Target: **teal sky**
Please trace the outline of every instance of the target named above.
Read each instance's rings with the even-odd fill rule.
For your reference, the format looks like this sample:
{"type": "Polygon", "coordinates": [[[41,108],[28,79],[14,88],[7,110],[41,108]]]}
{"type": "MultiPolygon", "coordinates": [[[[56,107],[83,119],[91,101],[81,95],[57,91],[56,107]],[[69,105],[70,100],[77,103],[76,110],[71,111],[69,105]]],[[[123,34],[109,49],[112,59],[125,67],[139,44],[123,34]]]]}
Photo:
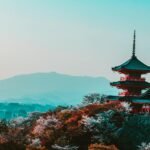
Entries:
{"type": "Polygon", "coordinates": [[[0,0],[0,77],[2,79],[18,74],[22,74],[36,72],[49,72],[53,71],[67,74],[78,75],[104,76],[111,80],[119,77],[111,71],[111,67],[121,64],[131,56],[133,35],[133,30],[136,29],[137,33],[136,52],[139,58],[149,66],[150,64],[150,0],[73,0],[0,0]]]}

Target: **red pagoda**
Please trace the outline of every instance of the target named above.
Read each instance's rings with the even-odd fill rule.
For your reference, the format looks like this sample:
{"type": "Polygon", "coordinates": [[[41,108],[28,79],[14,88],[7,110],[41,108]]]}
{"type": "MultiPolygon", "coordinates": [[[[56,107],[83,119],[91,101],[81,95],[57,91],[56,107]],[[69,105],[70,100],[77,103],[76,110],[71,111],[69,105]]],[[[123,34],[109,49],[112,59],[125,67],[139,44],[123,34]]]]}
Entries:
{"type": "Polygon", "coordinates": [[[136,46],[135,44],[136,40],[136,33],[134,30],[133,46],[132,55],[130,59],[124,63],[118,66],[112,68],[112,70],[121,73],[119,74],[123,74],[123,77],[120,78],[120,81],[110,83],[111,85],[117,87],[118,89],[122,89],[122,93],[121,91],[118,96],[110,96],[109,99],[115,100],[119,100],[128,101],[133,103],[142,105],[142,107],[150,104],[150,83],[149,83],[141,76],[148,73],[150,73],[150,66],[148,66],[139,60],[135,54],[135,50],[136,46]],[[146,91],[143,95],[143,90],[147,90],[147,93],[146,91]]]}

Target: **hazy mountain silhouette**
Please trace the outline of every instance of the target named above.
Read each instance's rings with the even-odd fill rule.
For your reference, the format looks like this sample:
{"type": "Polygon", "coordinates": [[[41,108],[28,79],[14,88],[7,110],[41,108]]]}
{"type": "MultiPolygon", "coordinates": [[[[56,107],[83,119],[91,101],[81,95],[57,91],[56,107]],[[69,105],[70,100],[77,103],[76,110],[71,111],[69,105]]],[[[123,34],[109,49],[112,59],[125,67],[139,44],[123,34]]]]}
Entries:
{"type": "Polygon", "coordinates": [[[102,77],[98,77],[78,76],[73,76],[55,73],[53,72],[51,73],[37,73],[25,75],[19,75],[8,79],[2,80],[0,80],[0,101],[16,102],[31,103],[39,103],[48,104],[46,103],[55,104],[74,104],[79,103],[82,99],[84,95],[97,92],[101,94],[115,94],[116,90],[110,87],[109,82],[106,78],[102,77]]]}

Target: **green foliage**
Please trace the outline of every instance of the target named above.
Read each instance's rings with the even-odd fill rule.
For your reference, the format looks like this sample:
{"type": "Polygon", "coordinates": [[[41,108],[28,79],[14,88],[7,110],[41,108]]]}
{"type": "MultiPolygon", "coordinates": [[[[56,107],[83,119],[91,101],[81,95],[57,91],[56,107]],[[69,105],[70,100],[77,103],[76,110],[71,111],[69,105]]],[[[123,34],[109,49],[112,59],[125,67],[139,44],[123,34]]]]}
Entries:
{"type": "Polygon", "coordinates": [[[5,120],[0,120],[0,133],[4,133],[8,131],[8,122],[5,120]]]}
{"type": "Polygon", "coordinates": [[[142,115],[139,114],[135,115],[130,115],[128,116],[128,120],[126,120],[119,134],[120,134],[118,139],[117,144],[121,150],[136,150],[138,145],[139,145],[143,142],[150,142],[150,116],[148,115],[142,115]]]}
{"type": "Polygon", "coordinates": [[[101,95],[97,93],[94,93],[84,96],[83,102],[81,103],[86,104],[100,103],[104,103],[105,100],[105,96],[103,95],[101,95]]]}
{"type": "Polygon", "coordinates": [[[138,150],[138,149],[142,142],[149,143],[150,141],[150,115],[133,114],[127,113],[118,108],[116,102],[115,104],[109,103],[103,103],[102,98],[99,94],[93,94],[91,95],[85,96],[84,101],[85,105],[81,107],[63,107],[59,106],[56,110],[44,113],[33,113],[26,118],[21,119],[21,118],[16,119],[10,122],[10,124],[4,120],[0,121],[0,149],[11,150],[15,149],[16,150],[23,150],[27,147],[32,147],[36,149],[44,148],[44,150],[54,149],[71,149],[76,148],[79,150],[87,150],[89,145],[97,143],[99,145],[114,145],[121,150],[138,150]],[[10,144],[14,145],[13,146],[12,148],[10,144]],[[38,141],[38,147],[36,145],[38,141]]]}

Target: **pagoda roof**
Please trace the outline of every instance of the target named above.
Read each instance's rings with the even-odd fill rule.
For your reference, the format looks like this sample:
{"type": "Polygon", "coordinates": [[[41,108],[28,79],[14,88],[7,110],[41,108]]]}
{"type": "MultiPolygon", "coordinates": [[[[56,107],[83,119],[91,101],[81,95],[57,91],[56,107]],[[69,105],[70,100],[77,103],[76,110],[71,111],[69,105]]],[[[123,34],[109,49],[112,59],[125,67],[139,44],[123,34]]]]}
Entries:
{"type": "Polygon", "coordinates": [[[144,104],[142,103],[146,104],[150,104],[150,99],[133,99],[132,102],[135,103],[141,103],[144,104]]]}
{"type": "MultiPolygon", "coordinates": [[[[141,97],[126,96],[114,96],[110,95],[106,97],[108,98],[106,99],[113,101],[117,101],[118,100],[122,101],[126,101],[134,103],[145,104],[150,104],[150,97],[145,97],[139,96],[141,97]]],[[[150,90],[146,90],[148,91],[143,94],[145,94],[149,91],[150,93],[150,90]]]]}
{"type": "Polygon", "coordinates": [[[135,87],[137,86],[140,87],[138,86],[146,88],[150,88],[150,83],[146,82],[134,81],[118,81],[116,82],[111,82],[110,84],[113,86],[134,86],[135,87]]]}
{"type": "Polygon", "coordinates": [[[108,100],[119,100],[119,96],[109,95],[106,97],[108,100]]]}
{"type": "Polygon", "coordinates": [[[150,66],[148,66],[142,62],[134,55],[129,59],[129,60],[119,66],[114,67],[111,69],[115,71],[126,70],[130,70],[133,71],[131,70],[135,71],[150,72],[150,66]]]}
{"type": "Polygon", "coordinates": [[[136,32],[134,31],[133,41],[133,45],[132,56],[129,60],[118,66],[112,68],[113,71],[118,71],[124,73],[127,71],[135,71],[143,73],[150,73],[150,66],[148,66],[139,60],[135,55],[136,39],[136,32]]]}

